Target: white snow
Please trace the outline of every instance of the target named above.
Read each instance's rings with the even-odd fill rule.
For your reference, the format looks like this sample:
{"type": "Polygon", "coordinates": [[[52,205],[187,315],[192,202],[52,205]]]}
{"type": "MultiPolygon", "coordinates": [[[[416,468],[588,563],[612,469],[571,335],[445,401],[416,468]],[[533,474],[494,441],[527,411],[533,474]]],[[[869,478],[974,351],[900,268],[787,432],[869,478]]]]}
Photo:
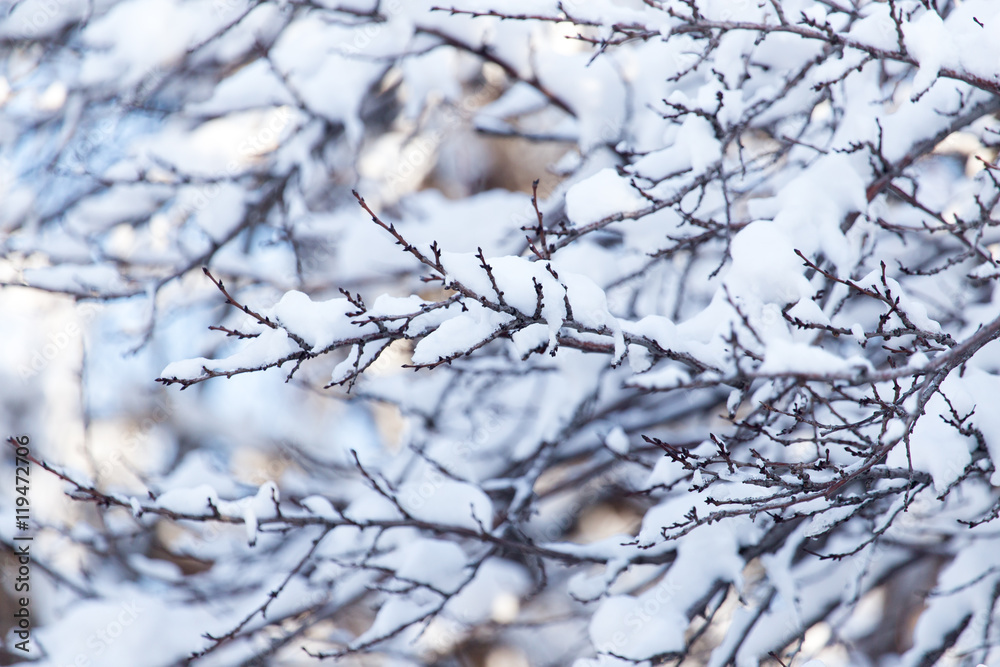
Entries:
{"type": "Polygon", "coordinates": [[[128,86],[175,64],[190,45],[212,33],[221,18],[206,9],[207,2],[174,2],[170,0],[130,0],[113,5],[111,10],[89,22],[83,32],[83,38],[86,44],[94,48],[88,50],[80,76],[84,82],[93,84],[117,78],[128,86]]]}
{"type": "MultiPolygon", "coordinates": [[[[927,610],[918,618],[914,632],[914,644],[902,657],[900,667],[911,667],[921,664],[925,654],[934,652],[941,646],[949,632],[968,616],[972,627],[984,627],[989,623],[994,602],[989,595],[1000,577],[996,571],[996,555],[1000,549],[1000,542],[995,537],[991,539],[981,538],[968,541],[958,550],[954,559],[940,573],[934,593],[928,597],[927,610]],[[969,586],[981,576],[987,580],[981,585],[969,586]]],[[[972,637],[965,641],[972,648],[981,639],[972,637]]]]}
{"type": "Polygon", "coordinates": [[[590,640],[598,651],[610,653],[632,660],[644,660],[658,654],[684,650],[684,633],[688,624],[686,616],[671,604],[672,589],[667,585],[660,585],[638,596],[620,595],[610,596],[601,601],[589,624],[590,640]]]}
{"type": "Polygon", "coordinates": [[[218,495],[214,488],[206,484],[191,488],[171,488],[156,499],[156,506],[176,513],[205,516],[211,516],[210,502],[217,507],[219,500],[218,495]]]}
{"type": "Polygon", "coordinates": [[[730,250],[732,266],[725,278],[726,285],[734,295],[748,294],[756,296],[763,301],[783,305],[811,298],[813,289],[803,274],[802,260],[795,255],[793,246],[787,234],[778,223],[769,221],[758,221],[750,224],[733,237],[730,250]]]}
{"type": "Polygon", "coordinates": [[[957,48],[948,29],[936,11],[927,11],[914,21],[906,22],[903,31],[903,40],[907,50],[919,63],[919,68],[913,82],[915,94],[920,94],[933,84],[942,66],[950,66],[956,56],[957,48]]]}
{"type": "Polygon", "coordinates": [[[264,59],[259,59],[239,69],[216,86],[211,97],[203,102],[189,105],[187,111],[193,114],[218,115],[259,107],[280,106],[294,104],[295,100],[272,69],[264,59]]]}
{"type": "Polygon", "coordinates": [[[620,177],[615,170],[607,168],[572,186],[566,194],[566,213],[575,226],[583,226],[620,213],[633,213],[650,205],[629,182],[626,178],[620,177]]]}
{"type": "Polygon", "coordinates": [[[851,333],[857,343],[862,346],[866,346],[867,340],[866,333],[862,324],[858,323],[851,324],[851,333]]]}
{"type": "Polygon", "coordinates": [[[204,358],[190,359],[171,363],[161,371],[160,378],[195,379],[203,375],[203,368],[216,372],[224,373],[249,368],[260,368],[288,357],[301,348],[290,338],[285,330],[280,328],[276,329],[265,328],[256,338],[249,339],[239,351],[223,359],[215,360],[204,358]]]}
{"type": "MultiPolygon", "coordinates": [[[[889,466],[908,468],[911,462],[914,469],[929,473],[932,477],[935,491],[940,493],[962,475],[971,458],[970,448],[976,446],[973,439],[960,436],[954,427],[943,420],[956,420],[944,398],[948,399],[961,418],[971,413],[968,423],[981,430],[991,457],[1000,457],[1000,414],[991,408],[1000,389],[1000,378],[977,368],[967,368],[961,377],[956,370],[941,384],[940,392],[932,396],[925,407],[926,415],[917,422],[910,437],[909,447],[899,444],[890,451],[886,461],[889,466]]],[[[994,472],[991,481],[994,485],[1000,482],[1000,473],[994,472]]]]}
{"type": "Polygon", "coordinates": [[[604,576],[591,576],[584,572],[579,572],[571,576],[567,584],[567,591],[574,599],[582,601],[595,601],[601,597],[608,588],[608,582],[604,576]]]}
{"type": "MultiPolygon", "coordinates": [[[[801,550],[812,537],[824,554],[854,549],[904,506],[901,494],[857,517],[857,504],[833,507],[860,487],[746,517],[715,518],[674,540],[679,523],[774,493],[750,467],[693,469],[639,442],[643,433],[716,457],[715,433],[744,461],[751,446],[771,460],[809,464],[819,455],[848,475],[866,464],[837,434],[792,418],[802,410],[821,424],[863,420],[879,408],[867,380],[897,374],[904,388],[927,379],[950,354],[933,346],[891,365],[885,347],[913,348],[912,337],[867,338],[888,308],[827,276],[891,292],[901,314],[886,318],[966,341],[1000,309],[995,266],[975,258],[954,264],[955,233],[1000,256],[1000,236],[951,224],[976,219],[994,195],[990,169],[997,114],[951,127],[977,104],[994,102],[1000,54],[1000,2],[897,3],[907,59],[869,58],[851,40],[892,52],[901,47],[887,2],[697,0],[698,11],[713,20],[777,23],[779,6],[806,34],[805,18],[847,35],[842,50],[800,34],[746,30],[687,31],[657,3],[611,0],[514,0],[496,10],[585,17],[604,24],[579,30],[600,41],[642,24],[642,33],[595,53],[570,23],[431,12],[425,2],[196,0],[20,0],[4,10],[0,42],[12,47],[0,83],[0,225],[4,281],[110,300],[84,331],[53,318],[38,290],[3,289],[5,369],[22,374],[7,396],[48,458],[99,470],[96,480],[118,486],[125,510],[33,542],[66,578],[95,595],[81,600],[69,585],[39,599],[37,636],[52,664],[173,665],[231,629],[282,583],[325,528],[332,528],[267,611],[265,622],[321,614],[361,615],[322,640],[353,649],[387,637],[373,649],[391,663],[427,663],[487,630],[538,662],[533,640],[551,662],[590,667],[633,667],[686,646],[706,598],[720,604],[702,663],[751,667],[806,634],[796,665],[840,664],[837,650],[811,650],[845,628],[852,601],[891,580],[920,545],[932,544],[939,563],[908,653],[894,667],[921,664],[966,616],[971,624],[946,653],[977,658],[999,577],[994,523],[970,529],[954,523],[988,513],[1000,484],[1000,343],[994,342],[954,369],[924,406],[915,392],[891,412],[855,427],[855,435],[891,448],[879,467],[930,477],[886,536],[849,559],[820,559],[801,550]],[[509,505],[531,518],[539,499],[548,549],[595,561],[549,578],[556,590],[534,590],[536,567],[498,545],[509,536],[509,505]],[[638,535],[616,534],[578,545],[561,538],[607,487],[619,484],[644,492],[638,535]],[[127,548],[122,563],[86,554],[110,539],[152,526],[158,509],[198,518],[160,536],[168,549],[212,564],[196,576],[127,548]],[[382,354],[392,367],[462,359],[420,372],[372,374],[359,388],[372,410],[301,390],[325,375],[341,381],[382,354]],[[143,401],[154,373],[183,380],[261,369],[284,361],[283,368],[178,392],[152,420],[143,401]],[[525,191],[536,177],[550,243],[587,231],[545,260],[524,247],[537,213],[525,191]],[[403,249],[348,194],[351,187],[426,257],[439,242],[444,281],[403,249]],[[194,259],[204,260],[277,330],[225,305],[193,266],[194,259]],[[751,430],[740,440],[726,416],[763,415],[762,402],[791,414],[770,423],[790,447],[751,430]],[[748,569],[746,555],[779,519],[793,514],[809,518],[748,569]],[[583,635],[555,627],[497,635],[503,624],[561,617],[569,609],[583,635]],[[906,168],[892,183],[919,200],[926,211],[875,185],[883,159],[906,168]],[[82,395],[91,416],[92,459],[81,458],[76,410],[82,395]],[[278,516],[279,482],[288,514],[324,525],[262,532],[278,516]],[[122,618],[130,627],[95,656],[79,649],[122,618]],[[280,384],[301,352],[333,353],[306,361],[293,386],[280,384]],[[37,297],[26,326],[9,305],[23,292],[37,297]],[[607,463],[608,475],[574,486],[574,474],[607,463]],[[332,291],[340,286],[365,295],[367,313],[332,291]],[[223,323],[255,336],[242,341],[205,327],[223,323]],[[506,141],[488,132],[532,134],[555,141],[506,141]],[[146,344],[124,361],[114,343],[146,344]],[[120,458],[112,444],[144,453],[120,458]],[[104,437],[135,425],[134,437],[104,437]],[[944,268],[918,276],[900,268],[944,268]]],[[[208,662],[246,664],[269,630],[256,621],[208,662]]],[[[837,480],[837,471],[817,466],[808,473],[819,485],[837,480]]],[[[272,658],[287,658],[315,640],[305,634],[272,658]]],[[[905,487],[902,478],[874,480],[870,491],[905,487]]],[[[893,396],[893,380],[875,384],[881,398],[893,396]]]]}
{"type": "Polygon", "coordinates": [[[513,343],[518,355],[522,358],[526,357],[531,351],[547,345],[549,341],[549,328],[546,324],[536,323],[518,330],[512,336],[513,343]]]}
{"type": "Polygon", "coordinates": [[[277,486],[274,482],[268,481],[259,487],[255,495],[231,501],[220,500],[216,504],[221,514],[228,516],[239,517],[243,519],[248,542],[252,547],[257,541],[258,519],[269,519],[277,517],[277,508],[280,494],[277,486]]]}
{"type": "Polygon", "coordinates": [[[0,25],[0,36],[14,38],[41,38],[58,33],[69,23],[80,19],[88,13],[88,3],[84,0],[66,0],[56,3],[45,0],[26,0],[22,2],[10,3],[5,9],[7,13],[0,25]]]}
{"type": "Polygon", "coordinates": [[[315,350],[325,349],[340,340],[352,338],[377,329],[374,324],[360,326],[352,323],[353,318],[348,315],[358,309],[345,298],[338,298],[320,302],[314,302],[304,293],[293,290],[286,293],[278,303],[269,311],[273,318],[287,330],[301,338],[315,350]]]}
{"type": "Polygon", "coordinates": [[[769,345],[765,354],[765,359],[757,371],[762,374],[802,373],[819,375],[848,373],[874,369],[866,359],[856,356],[845,359],[815,346],[804,343],[787,342],[769,345]]]}
{"type": "Polygon", "coordinates": [[[880,49],[891,50],[898,48],[896,43],[897,37],[894,22],[890,15],[889,5],[881,3],[871,3],[859,8],[862,18],[853,24],[849,33],[851,37],[864,44],[868,44],[880,49]]]}
{"type": "Polygon", "coordinates": [[[188,122],[176,122],[166,125],[159,135],[135,141],[137,152],[150,155],[187,173],[214,177],[223,176],[233,177],[248,171],[277,149],[296,127],[301,117],[293,106],[273,106],[234,112],[205,121],[192,130],[188,122]]]}
{"type": "Polygon", "coordinates": [[[894,301],[898,299],[896,306],[914,325],[924,331],[932,333],[941,333],[941,327],[939,323],[928,316],[927,308],[924,304],[909,296],[895,279],[888,276],[883,277],[881,268],[873,270],[857,282],[859,286],[875,290],[883,294],[888,293],[894,301]]]}
{"type": "Polygon", "coordinates": [[[212,486],[205,484],[190,488],[172,488],[158,497],[155,503],[157,507],[181,514],[208,517],[216,516],[213,507],[223,516],[243,519],[248,541],[252,546],[256,540],[259,519],[268,519],[276,517],[276,504],[279,498],[277,486],[272,482],[267,482],[260,487],[255,495],[231,501],[220,500],[217,492],[212,486]]]}
{"type": "Polygon", "coordinates": [[[497,613],[499,605],[506,605],[511,597],[520,598],[528,593],[531,587],[531,579],[523,566],[514,562],[495,557],[488,559],[481,565],[472,581],[457,594],[448,601],[445,610],[446,615],[469,625],[474,625],[488,620],[500,620],[497,613]]]}
{"type": "Polygon", "coordinates": [[[394,570],[397,577],[403,580],[425,584],[445,593],[454,593],[465,578],[463,571],[469,559],[462,549],[453,542],[434,539],[421,538],[411,541],[407,541],[404,547],[374,559],[374,564],[394,570]]]}
{"type": "Polygon", "coordinates": [[[454,355],[460,356],[466,350],[478,345],[492,336],[502,327],[514,319],[511,315],[485,308],[473,301],[467,304],[468,312],[460,314],[444,322],[435,330],[420,340],[414,349],[411,362],[416,365],[431,364],[454,355]]]}
{"type": "Polygon", "coordinates": [[[741,403],[743,395],[742,391],[738,389],[734,389],[729,394],[726,405],[727,405],[727,413],[730,415],[735,415],[741,403]]]}
{"type": "Polygon", "coordinates": [[[533,64],[539,78],[549,90],[556,94],[575,112],[578,129],[578,144],[584,153],[606,143],[614,143],[621,138],[621,131],[626,115],[626,86],[616,67],[611,63],[610,59],[600,58],[592,60],[588,53],[562,53],[550,52],[547,58],[535,60],[533,64]]]}
{"type": "MultiPolygon", "coordinates": [[[[710,123],[700,116],[689,115],[677,130],[675,141],[668,147],[645,156],[638,160],[628,168],[629,172],[654,182],[659,182],[668,176],[691,170],[693,176],[700,175],[721,158],[721,146],[710,123]]],[[[679,90],[671,94],[670,101],[679,104],[685,104],[689,102],[683,92],[679,90]]],[[[728,109],[729,115],[738,117],[740,111],[737,105],[728,109]]],[[[727,97],[731,102],[739,99],[738,94],[727,97]]]]}
{"type": "Polygon", "coordinates": [[[218,632],[220,628],[219,618],[210,607],[189,604],[187,600],[159,589],[151,591],[130,582],[122,582],[116,587],[114,597],[106,599],[83,599],[61,610],[60,622],[41,624],[34,629],[32,638],[46,647],[46,665],[100,664],[104,667],[131,667],[139,660],[150,667],[166,667],[190,656],[191,646],[178,643],[177,636],[198,636],[207,631],[218,632]]]}
{"type": "Polygon", "coordinates": [[[478,126],[490,127],[499,119],[506,119],[535,111],[544,106],[547,99],[535,88],[524,82],[517,82],[504,91],[497,99],[485,105],[477,110],[475,118],[478,126]]]}
{"type": "Polygon", "coordinates": [[[467,483],[432,475],[421,480],[409,480],[399,487],[397,498],[400,505],[408,514],[422,521],[462,527],[479,532],[480,528],[489,531],[493,524],[493,506],[488,496],[476,486],[467,483]]]}
{"type": "Polygon", "coordinates": [[[803,298],[788,310],[787,314],[791,317],[810,324],[817,324],[823,326],[831,326],[830,320],[817,303],[810,298],[803,298]]]}
{"type": "Polygon", "coordinates": [[[629,380],[629,385],[649,389],[660,389],[662,390],[676,388],[690,381],[690,375],[684,368],[672,363],[670,363],[660,368],[648,371],[629,380]]]}
{"type": "Polygon", "coordinates": [[[75,293],[89,293],[114,292],[127,287],[118,269],[110,264],[76,265],[68,263],[49,267],[25,269],[23,275],[27,284],[47,290],[75,293]]]}
{"type": "Polygon", "coordinates": [[[405,627],[422,618],[437,607],[437,602],[432,599],[425,599],[421,596],[413,595],[406,596],[396,595],[390,597],[379,610],[374,621],[370,627],[351,642],[351,646],[357,647],[384,637],[397,633],[400,628],[405,627]]]}
{"type": "Polygon", "coordinates": [[[618,454],[623,455],[628,453],[630,446],[629,437],[620,426],[615,426],[608,434],[605,438],[605,443],[609,449],[618,454]]]}
{"type": "Polygon", "coordinates": [[[333,506],[327,498],[320,496],[313,495],[303,499],[301,503],[308,511],[322,518],[329,520],[335,520],[340,517],[333,506]]]}

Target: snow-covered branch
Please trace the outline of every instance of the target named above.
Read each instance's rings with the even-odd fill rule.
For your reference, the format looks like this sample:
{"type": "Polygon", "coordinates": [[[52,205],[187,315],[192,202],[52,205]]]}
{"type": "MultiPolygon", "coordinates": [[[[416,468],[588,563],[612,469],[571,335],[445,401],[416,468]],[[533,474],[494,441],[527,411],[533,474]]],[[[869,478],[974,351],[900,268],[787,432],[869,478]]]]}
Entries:
{"type": "MultiPolygon", "coordinates": [[[[35,633],[42,663],[122,665],[162,665],[294,664],[330,660],[403,664],[493,664],[507,653],[528,665],[853,665],[990,664],[1000,658],[998,539],[1000,339],[1000,11],[990,0],[769,0],[542,1],[501,3],[131,0],[116,3],[28,0],[12,5],[0,25],[0,44],[12,54],[0,75],[0,293],[6,313],[32,300],[32,318],[9,325],[7,421],[32,434],[36,533],[32,556],[49,595],[35,633]],[[106,635],[127,598],[136,620],[96,655],[87,642],[106,635]]],[[[4,554],[16,553],[11,533],[0,531],[4,554]]]]}

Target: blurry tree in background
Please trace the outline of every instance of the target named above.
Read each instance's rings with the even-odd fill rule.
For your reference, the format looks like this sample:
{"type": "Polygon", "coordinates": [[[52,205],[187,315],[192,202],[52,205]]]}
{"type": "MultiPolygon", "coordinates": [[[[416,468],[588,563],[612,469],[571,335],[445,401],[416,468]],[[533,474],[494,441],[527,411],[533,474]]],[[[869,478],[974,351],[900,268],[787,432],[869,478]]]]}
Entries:
{"type": "Polygon", "coordinates": [[[1000,165],[1000,5],[990,0],[691,0],[427,3],[398,0],[24,0],[5,5],[0,23],[0,205],[3,425],[32,439],[32,654],[13,649],[13,456],[3,457],[1,665],[26,658],[50,666],[287,665],[716,665],[974,665],[1000,662],[1000,344],[1000,165]]]}

